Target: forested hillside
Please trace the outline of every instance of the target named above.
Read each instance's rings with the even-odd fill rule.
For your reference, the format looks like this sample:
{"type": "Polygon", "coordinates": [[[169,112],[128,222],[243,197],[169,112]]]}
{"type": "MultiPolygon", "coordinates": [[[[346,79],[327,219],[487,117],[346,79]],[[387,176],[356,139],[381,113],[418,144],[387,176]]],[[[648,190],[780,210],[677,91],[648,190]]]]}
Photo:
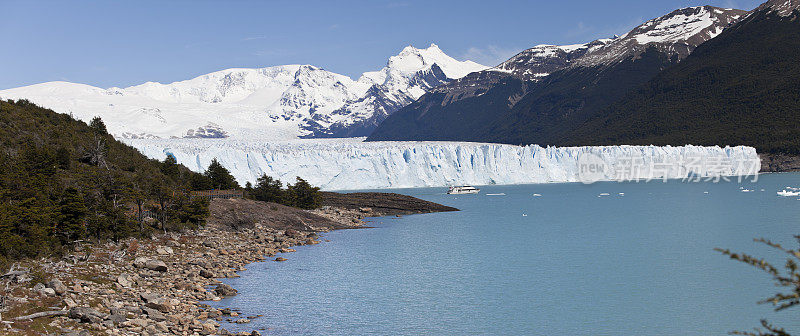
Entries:
{"type": "Polygon", "coordinates": [[[766,7],[753,14],[719,36],[701,45],[684,61],[665,70],[641,88],[612,105],[605,111],[583,125],[572,134],[565,134],[554,144],[563,145],[653,144],[658,145],[747,145],[756,147],[761,152],[800,153],[800,27],[800,12],[796,10],[790,16],[782,16],[766,7]]]}
{"type": "Polygon", "coordinates": [[[186,192],[192,187],[209,185],[208,177],[193,172],[169,159],[164,162],[148,159],[135,149],[115,140],[106,131],[102,120],[94,119],[90,126],[69,116],[39,107],[25,100],[15,101],[0,101],[0,266],[10,259],[58,254],[63,248],[82,240],[107,239],[146,235],[155,230],[172,230],[193,227],[202,223],[208,212],[207,201],[189,201],[186,192]]]}

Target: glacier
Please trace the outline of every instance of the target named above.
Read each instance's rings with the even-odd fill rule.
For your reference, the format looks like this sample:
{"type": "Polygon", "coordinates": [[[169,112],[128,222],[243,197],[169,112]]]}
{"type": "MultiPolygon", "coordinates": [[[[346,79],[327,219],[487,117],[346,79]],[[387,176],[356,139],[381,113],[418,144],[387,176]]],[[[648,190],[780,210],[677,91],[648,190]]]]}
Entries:
{"type": "MultiPolygon", "coordinates": [[[[149,157],[162,160],[168,155],[174,156],[178,162],[197,172],[204,171],[214,158],[230,171],[240,184],[252,182],[264,174],[292,183],[297,175],[324,190],[345,190],[428,187],[468,184],[473,185],[554,183],[563,182],[586,182],[580,171],[582,162],[587,158],[598,159],[612,167],[620,168],[633,157],[649,169],[630,169],[630,178],[683,178],[695,176],[740,176],[757,174],[760,167],[760,160],[754,148],[745,146],[728,147],[680,146],[625,146],[557,147],[523,146],[483,143],[449,142],[362,142],[360,138],[348,139],[328,139],[270,142],[227,139],[121,139],[149,157]],[[717,165],[689,165],[698,158],[709,159],[717,165]],[[746,161],[753,165],[741,165],[746,161]]],[[[607,173],[596,180],[616,180],[619,176],[607,173]]]]}

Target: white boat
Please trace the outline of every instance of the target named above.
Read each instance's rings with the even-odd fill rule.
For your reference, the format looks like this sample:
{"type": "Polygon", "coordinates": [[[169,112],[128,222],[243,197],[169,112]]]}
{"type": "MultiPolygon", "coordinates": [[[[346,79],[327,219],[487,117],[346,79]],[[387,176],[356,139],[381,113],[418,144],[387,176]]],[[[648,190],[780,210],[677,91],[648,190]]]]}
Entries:
{"type": "Polygon", "coordinates": [[[453,187],[449,187],[447,194],[476,194],[481,190],[471,186],[451,186],[453,187]]]}

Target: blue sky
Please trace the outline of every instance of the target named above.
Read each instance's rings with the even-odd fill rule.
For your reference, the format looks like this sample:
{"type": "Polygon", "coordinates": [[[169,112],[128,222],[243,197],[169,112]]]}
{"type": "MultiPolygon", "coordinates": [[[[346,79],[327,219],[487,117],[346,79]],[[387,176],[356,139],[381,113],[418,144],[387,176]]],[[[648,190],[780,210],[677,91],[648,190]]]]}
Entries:
{"type": "Polygon", "coordinates": [[[172,82],[231,67],[262,67],[285,64],[311,64],[356,78],[363,72],[380,69],[389,57],[408,45],[423,47],[435,42],[448,54],[459,59],[470,59],[488,65],[493,65],[528,47],[539,44],[572,44],[623,33],[644,21],[678,8],[706,4],[750,10],[762,1],[745,0],[675,1],[640,0],[482,1],[461,0],[455,1],[189,1],[26,1],[0,0],[0,40],[4,46],[0,52],[0,90],[54,80],[63,80],[103,87],[136,85],[147,81],[172,82]]]}

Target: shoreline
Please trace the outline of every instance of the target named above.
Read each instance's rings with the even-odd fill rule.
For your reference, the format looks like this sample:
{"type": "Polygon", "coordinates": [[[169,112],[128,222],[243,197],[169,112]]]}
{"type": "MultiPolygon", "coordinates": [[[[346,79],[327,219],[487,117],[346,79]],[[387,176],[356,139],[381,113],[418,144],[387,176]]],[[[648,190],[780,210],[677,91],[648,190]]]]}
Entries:
{"type": "MultiPolygon", "coordinates": [[[[367,207],[353,208],[326,206],[321,209],[308,211],[248,200],[215,200],[212,204],[212,213],[206,226],[194,231],[160,234],[144,239],[130,238],[116,243],[84,244],[61,258],[19,261],[7,274],[0,274],[0,284],[6,288],[0,302],[0,333],[15,335],[57,334],[82,335],[82,331],[112,335],[190,335],[260,335],[260,331],[232,333],[220,327],[222,320],[243,325],[260,316],[241,316],[234,310],[213,308],[206,303],[237,294],[237,290],[221,282],[224,278],[234,278],[251,263],[264,261],[279,262],[286,259],[282,257],[271,259],[278,253],[294,252],[293,247],[319,244],[319,234],[338,229],[365,228],[363,218],[391,215],[367,207]],[[229,214],[234,214],[234,221],[230,221],[229,214]],[[241,226],[243,221],[255,221],[241,226]]],[[[415,213],[435,212],[409,209],[415,213]]],[[[434,203],[422,201],[432,206],[445,207],[434,203]]]]}

